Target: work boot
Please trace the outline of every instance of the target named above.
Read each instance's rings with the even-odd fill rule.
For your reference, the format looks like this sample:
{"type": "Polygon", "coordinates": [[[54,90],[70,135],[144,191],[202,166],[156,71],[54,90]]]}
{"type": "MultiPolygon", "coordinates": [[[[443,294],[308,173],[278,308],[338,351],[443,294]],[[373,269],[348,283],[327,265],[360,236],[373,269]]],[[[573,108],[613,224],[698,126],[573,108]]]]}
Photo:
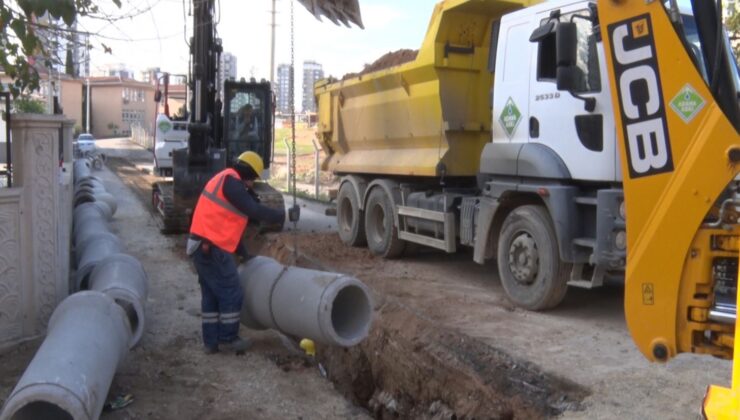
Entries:
{"type": "Polygon", "coordinates": [[[219,352],[219,347],[217,346],[210,346],[204,345],[203,350],[203,352],[207,355],[211,355],[219,352]]]}
{"type": "Polygon", "coordinates": [[[219,343],[219,348],[225,351],[234,351],[238,355],[243,354],[251,347],[252,343],[249,339],[245,339],[238,337],[231,342],[225,343],[223,342],[219,343]]]}

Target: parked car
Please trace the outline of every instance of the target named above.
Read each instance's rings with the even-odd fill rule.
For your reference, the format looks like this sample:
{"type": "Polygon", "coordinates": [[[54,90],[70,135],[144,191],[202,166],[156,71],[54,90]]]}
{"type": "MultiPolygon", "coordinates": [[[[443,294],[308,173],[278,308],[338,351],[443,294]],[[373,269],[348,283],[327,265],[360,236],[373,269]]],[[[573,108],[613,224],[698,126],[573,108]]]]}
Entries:
{"type": "Polygon", "coordinates": [[[95,139],[90,133],[84,133],[79,135],[73,146],[76,156],[83,156],[90,155],[94,153],[96,148],[95,143],[95,139]]]}

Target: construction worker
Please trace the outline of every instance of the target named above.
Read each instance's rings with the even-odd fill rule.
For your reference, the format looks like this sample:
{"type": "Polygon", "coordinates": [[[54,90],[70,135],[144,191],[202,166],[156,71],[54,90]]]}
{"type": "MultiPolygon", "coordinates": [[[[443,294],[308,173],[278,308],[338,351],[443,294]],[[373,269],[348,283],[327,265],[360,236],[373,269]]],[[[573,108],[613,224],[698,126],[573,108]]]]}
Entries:
{"type": "Polygon", "coordinates": [[[263,172],[264,164],[261,157],[253,151],[240,154],[234,165],[216,174],[206,185],[198,200],[193,216],[187,248],[197,270],[202,297],[202,334],[205,354],[211,354],[223,350],[233,350],[239,355],[250,347],[248,340],[240,338],[238,333],[243,297],[243,293],[239,280],[234,252],[247,259],[246,249],[241,242],[245,230],[250,220],[258,220],[272,224],[281,222],[285,217],[285,211],[271,209],[260,204],[252,191],[254,181],[263,172]]]}

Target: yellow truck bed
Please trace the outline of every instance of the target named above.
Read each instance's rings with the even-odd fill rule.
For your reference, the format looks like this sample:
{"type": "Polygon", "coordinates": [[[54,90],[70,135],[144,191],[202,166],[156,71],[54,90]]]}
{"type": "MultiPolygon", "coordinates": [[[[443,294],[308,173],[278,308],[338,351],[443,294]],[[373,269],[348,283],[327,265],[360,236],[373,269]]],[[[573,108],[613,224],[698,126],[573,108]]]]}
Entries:
{"type": "Polygon", "coordinates": [[[410,176],[475,176],[478,170],[481,150],[491,138],[491,121],[490,98],[493,76],[488,69],[492,22],[500,19],[500,15],[541,1],[535,0],[502,1],[498,0],[445,0],[436,5],[424,40],[415,60],[401,65],[337,82],[319,81],[314,88],[318,107],[318,137],[327,156],[322,168],[338,174],[359,173],[410,176]]]}

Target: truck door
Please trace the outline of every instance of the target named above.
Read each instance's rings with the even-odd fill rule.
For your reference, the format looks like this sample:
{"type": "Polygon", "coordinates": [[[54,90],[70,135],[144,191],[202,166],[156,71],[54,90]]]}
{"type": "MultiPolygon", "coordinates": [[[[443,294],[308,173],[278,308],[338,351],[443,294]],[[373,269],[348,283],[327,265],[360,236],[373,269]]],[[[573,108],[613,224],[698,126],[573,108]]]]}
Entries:
{"type": "Polygon", "coordinates": [[[529,96],[529,119],[523,123],[527,128],[530,144],[539,143],[552,149],[563,161],[569,170],[572,178],[593,181],[619,181],[618,166],[610,92],[606,85],[608,78],[603,61],[603,48],[592,22],[592,13],[586,6],[586,2],[561,8],[560,18],[551,18],[551,10],[540,13],[532,26],[532,30],[552,19],[556,19],[560,22],[569,21],[576,23],[578,43],[577,66],[579,70],[579,83],[574,95],[596,99],[594,111],[585,110],[585,101],[565,91],[558,91],[556,84],[556,47],[554,31],[530,47],[532,64],[530,71],[531,90],[529,96]]]}
{"type": "Polygon", "coordinates": [[[529,18],[503,19],[500,30],[495,75],[493,109],[493,142],[527,143],[528,138],[525,119],[529,112],[529,83],[527,70],[530,65],[530,55],[521,53],[529,48],[528,41],[530,29],[529,18]]]}

